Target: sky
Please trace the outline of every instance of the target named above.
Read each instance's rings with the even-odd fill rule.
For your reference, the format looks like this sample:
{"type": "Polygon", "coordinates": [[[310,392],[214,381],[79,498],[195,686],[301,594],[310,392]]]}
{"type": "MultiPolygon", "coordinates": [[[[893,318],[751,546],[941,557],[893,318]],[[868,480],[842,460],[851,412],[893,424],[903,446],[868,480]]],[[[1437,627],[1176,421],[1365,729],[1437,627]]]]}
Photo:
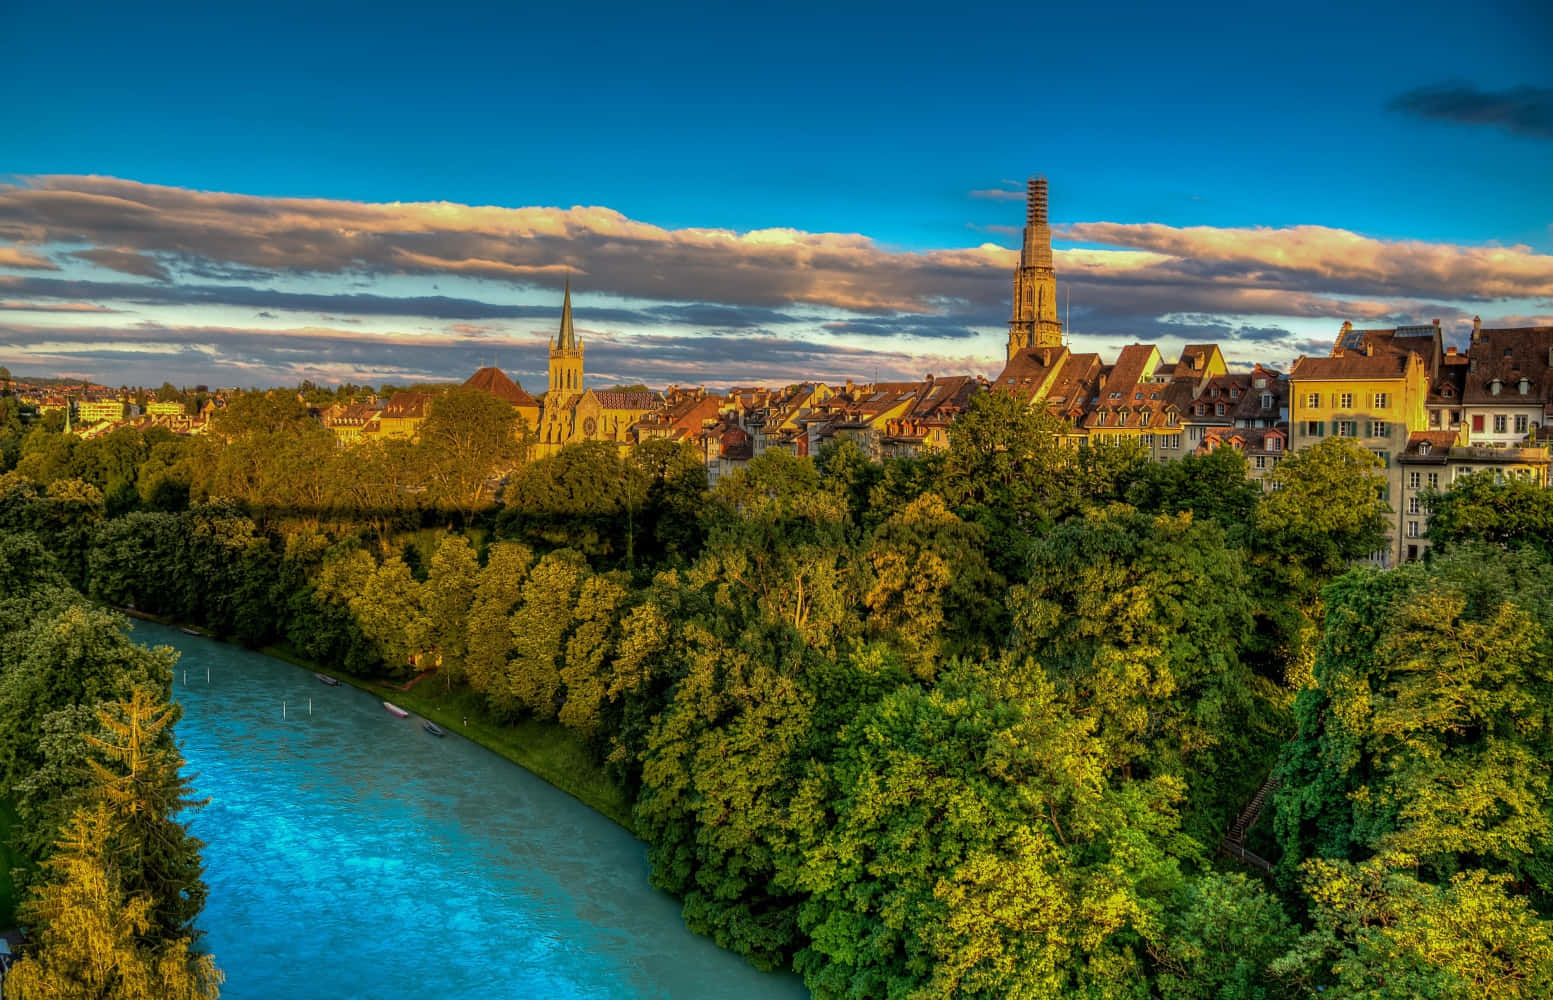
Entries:
{"type": "Polygon", "coordinates": [[[1219,343],[1232,362],[1285,368],[1300,354],[1325,354],[1343,321],[1375,327],[1440,319],[1450,341],[1464,344],[1475,314],[1488,326],[1553,324],[1553,17],[1543,2],[1208,6],[976,4],[586,5],[280,3],[0,5],[5,100],[0,102],[0,363],[16,374],[59,375],[127,385],[276,385],[459,380],[490,363],[539,390],[568,280],[590,384],[707,385],[920,378],[925,374],[997,374],[1003,364],[1026,177],[1048,178],[1059,290],[1070,345],[1112,359],[1126,343],[1219,343]]]}

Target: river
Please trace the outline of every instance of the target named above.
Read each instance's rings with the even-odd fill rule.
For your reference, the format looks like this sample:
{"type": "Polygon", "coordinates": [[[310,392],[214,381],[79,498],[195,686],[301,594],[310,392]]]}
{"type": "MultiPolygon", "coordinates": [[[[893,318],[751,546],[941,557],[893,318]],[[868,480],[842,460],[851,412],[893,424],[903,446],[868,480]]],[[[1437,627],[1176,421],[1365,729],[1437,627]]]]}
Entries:
{"type": "Polygon", "coordinates": [[[677,901],[649,886],[645,846],[609,820],[501,757],[451,733],[442,740],[422,731],[419,718],[394,719],[365,691],[322,686],[309,672],[253,652],[138,621],[133,632],[140,642],[180,649],[173,694],[185,707],[177,734],[196,793],[210,801],[190,822],[202,841],[210,895],[199,925],[226,978],[223,995],[230,1000],[313,1000],[426,997],[441,1000],[611,998],[795,1000],[809,995],[797,976],[765,974],[683,927],[677,901]]]}

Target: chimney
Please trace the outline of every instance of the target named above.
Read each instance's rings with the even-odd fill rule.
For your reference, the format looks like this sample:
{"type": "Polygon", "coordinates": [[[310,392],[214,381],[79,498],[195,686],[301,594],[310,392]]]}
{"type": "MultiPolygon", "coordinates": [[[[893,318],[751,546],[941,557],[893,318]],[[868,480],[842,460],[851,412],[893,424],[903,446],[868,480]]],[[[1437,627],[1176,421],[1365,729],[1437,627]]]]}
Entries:
{"type": "Polygon", "coordinates": [[[1341,334],[1346,335],[1352,331],[1353,327],[1352,322],[1345,320],[1341,328],[1341,334]]]}
{"type": "Polygon", "coordinates": [[[1473,328],[1470,341],[1468,346],[1475,343],[1481,331],[1481,321],[1480,316],[1475,315],[1473,318],[1473,328]]]}
{"type": "Polygon", "coordinates": [[[1447,356],[1455,357],[1458,353],[1458,348],[1454,346],[1448,346],[1446,349],[1447,356]]]}

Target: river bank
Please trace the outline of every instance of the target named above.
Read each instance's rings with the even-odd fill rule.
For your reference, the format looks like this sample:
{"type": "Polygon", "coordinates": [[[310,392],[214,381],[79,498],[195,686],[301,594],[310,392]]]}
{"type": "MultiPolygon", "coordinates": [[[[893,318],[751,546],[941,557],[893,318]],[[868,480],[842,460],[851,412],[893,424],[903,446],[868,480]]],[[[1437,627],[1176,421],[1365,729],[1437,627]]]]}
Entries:
{"type": "Polygon", "coordinates": [[[407,692],[398,686],[362,679],[321,665],[280,646],[261,647],[259,652],[307,670],[330,676],[396,704],[507,759],[578,800],[634,834],[631,803],[624,790],[610,780],[592,758],[582,740],[575,733],[558,724],[527,720],[510,726],[493,720],[480,697],[459,684],[450,689],[434,674],[407,692]]]}
{"type": "MultiPolygon", "coordinates": [[[[314,673],[327,675],[412,711],[524,768],[635,835],[630,797],[596,764],[579,736],[559,724],[528,720],[510,726],[493,719],[480,698],[460,685],[449,690],[435,675],[408,692],[399,687],[354,676],[309,659],[282,645],[263,646],[258,652],[314,673]]],[[[172,627],[183,627],[186,623],[129,608],[112,607],[116,611],[138,619],[172,627]]]]}

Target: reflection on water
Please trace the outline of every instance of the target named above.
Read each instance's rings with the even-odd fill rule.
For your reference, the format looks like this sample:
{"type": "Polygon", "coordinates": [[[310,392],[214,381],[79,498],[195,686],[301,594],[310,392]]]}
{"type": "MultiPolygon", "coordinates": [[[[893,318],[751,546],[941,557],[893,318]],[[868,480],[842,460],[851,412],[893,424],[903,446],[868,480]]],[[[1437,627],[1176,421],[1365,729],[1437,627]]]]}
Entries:
{"type": "Polygon", "coordinates": [[[174,692],[185,708],[178,735],[198,794],[211,800],[191,821],[203,841],[210,898],[199,925],[227,978],[222,995],[233,1000],[331,998],[710,998],[802,998],[808,994],[797,977],[768,975],[684,929],[676,901],[648,886],[645,847],[613,823],[509,762],[452,734],[440,740],[422,731],[418,718],[395,719],[364,691],[321,686],[310,673],[261,655],[138,621],[136,639],[182,650],[174,692]]]}

